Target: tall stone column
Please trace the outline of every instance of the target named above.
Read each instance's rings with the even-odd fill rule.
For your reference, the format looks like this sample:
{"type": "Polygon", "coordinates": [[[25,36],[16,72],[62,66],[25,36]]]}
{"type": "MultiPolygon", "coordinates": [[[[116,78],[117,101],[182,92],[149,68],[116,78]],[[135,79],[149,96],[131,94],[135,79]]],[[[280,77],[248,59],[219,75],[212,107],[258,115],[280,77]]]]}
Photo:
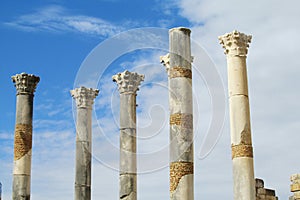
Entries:
{"type": "Polygon", "coordinates": [[[32,128],[33,106],[33,102],[34,94],[35,90],[40,78],[31,74],[22,73],[11,77],[14,83],[17,90],[16,118],[15,128],[14,145],[14,159],[13,180],[13,184],[12,199],[15,200],[30,200],[31,169],[32,145],[32,128]]]}
{"type": "Polygon", "coordinates": [[[76,100],[77,112],[76,137],[76,155],[75,194],[75,200],[91,200],[91,163],[92,141],[92,107],[95,99],[99,92],[99,90],[90,88],[81,87],[70,91],[72,97],[76,100]]]}
{"type": "Polygon", "coordinates": [[[161,57],[161,62],[165,65],[168,74],[169,94],[170,126],[170,199],[175,200],[194,200],[194,170],[193,161],[194,163],[193,154],[193,108],[192,85],[192,70],[191,66],[192,58],[191,54],[190,37],[191,31],[186,28],[180,27],[178,28],[174,28],[169,31],[169,39],[170,45],[169,49],[170,53],[161,57]]]}
{"type": "Polygon", "coordinates": [[[234,187],[234,200],[255,200],[255,181],[254,177],[253,154],[252,142],[251,135],[250,116],[248,94],[246,59],[249,45],[252,37],[236,31],[224,35],[219,37],[220,42],[225,50],[225,53],[227,57],[228,73],[228,84],[229,96],[231,141],[234,187]]]}
{"type": "Polygon", "coordinates": [[[120,96],[120,158],[119,195],[119,199],[126,200],[137,200],[137,175],[136,146],[136,93],[140,84],[144,79],[144,75],[140,75],[134,72],[130,72],[126,70],[122,73],[118,73],[112,77],[113,81],[117,83],[120,96]]]}

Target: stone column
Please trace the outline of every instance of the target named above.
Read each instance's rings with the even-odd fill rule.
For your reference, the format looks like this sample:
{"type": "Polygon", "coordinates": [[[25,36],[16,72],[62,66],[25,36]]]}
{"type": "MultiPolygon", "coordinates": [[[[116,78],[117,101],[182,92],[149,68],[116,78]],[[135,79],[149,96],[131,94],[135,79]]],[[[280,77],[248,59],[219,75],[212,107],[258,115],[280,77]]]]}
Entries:
{"type": "Polygon", "coordinates": [[[2,183],[0,181],[0,200],[2,200],[2,183]]]}
{"type": "Polygon", "coordinates": [[[190,37],[191,31],[186,28],[180,27],[178,28],[174,28],[169,31],[169,37],[170,45],[169,49],[170,53],[161,57],[161,62],[165,65],[168,74],[169,94],[170,126],[170,199],[177,200],[194,200],[194,195],[193,150],[193,113],[192,80],[192,71],[191,66],[192,58],[191,54],[190,37]]]}
{"type": "Polygon", "coordinates": [[[294,193],[293,196],[292,196],[288,199],[293,200],[300,200],[300,174],[293,174],[290,178],[290,179],[292,183],[290,186],[291,193],[292,192],[294,193]]]}
{"type": "Polygon", "coordinates": [[[77,112],[76,137],[76,155],[75,194],[75,200],[91,200],[91,163],[92,141],[92,107],[95,99],[99,92],[99,90],[90,88],[81,87],[70,91],[72,97],[76,100],[77,112]]]}
{"type": "Polygon", "coordinates": [[[224,35],[219,37],[220,42],[225,50],[225,53],[227,57],[228,73],[228,87],[229,93],[230,115],[231,143],[232,153],[234,188],[234,200],[255,200],[255,185],[253,161],[253,154],[251,134],[250,117],[248,94],[246,59],[249,45],[252,37],[236,31],[224,35]]]}
{"type": "Polygon", "coordinates": [[[22,73],[11,77],[14,83],[17,90],[16,117],[15,129],[14,144],[14,159],[13,180],[13,184],[12,199],[15,200],[30,200],[31,169],[32,145],[32,128],[33,106],[33,102],[34,94],[35,90],[40,78],[31,74],[22,73]]]}
{"type": "Polygon", "coordinates": [[[134,72],[130,72],[126,70],[122,73],[118,73],[112,77],[113,81],[117,83],[120,96],[120,160],[119,195],[119,199],[126,200],[137,200],[137,177],[136,172],[137,172],[136,149],[136,93],[140,84],[144,79],[144,75],[140,75],[134,72]]]}

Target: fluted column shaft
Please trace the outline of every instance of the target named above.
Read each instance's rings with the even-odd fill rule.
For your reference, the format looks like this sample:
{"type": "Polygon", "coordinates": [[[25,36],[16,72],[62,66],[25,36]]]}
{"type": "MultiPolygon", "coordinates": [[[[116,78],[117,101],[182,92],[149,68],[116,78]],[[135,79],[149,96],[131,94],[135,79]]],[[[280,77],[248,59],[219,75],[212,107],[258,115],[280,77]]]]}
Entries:
{"type": "Polygon", "coordinates": [[[193,133],[193,108],[192,85],[192,72],[191,65],[192,59],[190,41],[190,29],[179,27],[181,28],[174,28],[169,31],[170,49],[170,53],[161,57],[161,61],[166,67],[168,73],[169,95],[170,123],[170,199],[175,200],[194,200],[194,182],[193,133]]]}
{"type": "Polygon", "coordinates": [[[14,144],[14,159],[13,180],[13,184],[12,199],[15,200],[21,200],[19,199],[30,200],[31,171],[32,147],[32,128],[33,106],[33,102],[34,94],[35,90],[40,78],[31,74],[22,73],[11,77],[13,81],[17,90],[16,117],[15,127],[14,144]]]}
{"type": "Polygon", "coordinates": [[[119,199],[126,200],[137,200],[137,176],[136,139],[136,93],[138,89],[140,82],[144,80],[144,75],[140,75],[136,73],[126,71],[113,76],[113,81],[117,82],[120,95],[120,158],[119,195],[119,199]]]}
{"type": "Polygon", "coordinates": [[[80,87],[70,91],[72,96],[76,100],[77,112],[76,135],[76,156],[75,189],[75,200],[91,200],[91,164],[92,142],[92,107],[95,99],[99,92],[99,90],[84,87],[80,87]]]}
{"type": "Polygon", "coordinates": [[[236,31],[232,32],[219,37],[220,42],[225,50],[225,53],[227,57],[228,75],[228,81],[230,116],[231,143],[233,168],[234,190],[234,200],[255,200],[255,181],[254,176],[253,153],[251,134],[250,118],[250,114],[248,94],[246,59],[249,45],[252,37],[236,31]]]}

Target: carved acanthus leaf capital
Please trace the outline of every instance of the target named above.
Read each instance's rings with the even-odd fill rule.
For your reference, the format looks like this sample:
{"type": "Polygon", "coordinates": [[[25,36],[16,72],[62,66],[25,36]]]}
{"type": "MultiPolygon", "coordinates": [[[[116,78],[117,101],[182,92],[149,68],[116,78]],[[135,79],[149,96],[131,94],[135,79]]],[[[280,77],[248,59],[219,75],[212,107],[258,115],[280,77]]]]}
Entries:
{"type": "Polygon", "coordinates": [[[23,94],[28,95],[33,95],[35,91],[37,85],[40,80],[40,78],[39,77],[32,74],[20,73],[22,74],[17,74],[11,77],[14,84],[17,90],[17,95],[23,94]]]}
{"type": "Polygon", "coordinates": [[[235,30],[235,31],[226,34],[218,37],[220,43],[223,47],[225,49],[224,52],[226,55],[237,56],[246,56],[248,52],[249,43],[251,42],[252,37],[251,35],[247,35],[243,33],[241,33],[235,30]]]}
{"type": "Polygon", "coordinates": [[[92,109],[93,104],[95,99],[99,92],[99,90],[98,89],[94,89],[90,88],[81,87],[70,91],[72,97],[76,100],[76,104],[78,108],[87,108],[92,109]]]}
{"type": "Polygon", "coordinates": [[[130,72],[126,70],[126,71],[117,74],[113,76],[112,77],[113,81],[117,83],[119,92],[122,93],[136,93],[141,82],[144,81],[144,75],[141,75],[135,72],[130,72]]]}
{"type": "Polygon", "coordinates": [[[168,72],[170,68],[170,54],[169,53],[163,56],[160,56],[160,63],[161,63],[166,67],[166,71],[168,72]]]}

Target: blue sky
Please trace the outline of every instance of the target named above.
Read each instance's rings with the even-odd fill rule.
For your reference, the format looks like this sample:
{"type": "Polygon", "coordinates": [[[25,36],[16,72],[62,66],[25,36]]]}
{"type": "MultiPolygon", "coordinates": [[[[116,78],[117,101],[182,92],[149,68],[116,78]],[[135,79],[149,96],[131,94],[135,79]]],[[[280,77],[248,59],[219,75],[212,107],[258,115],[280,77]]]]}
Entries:
{"type": "MultiPolygon", "coordinates": [[[[211,124],[214,111],[212,91],[221,91],[227,96],[227,82],[226,59],[217,37],[235,29],[254,36],[247,55],[253,142],[255,158],[255,175],[264,179],[267,187],[274,188],[281,199],[289,197],[289,176],[294,173],[299,173],[299,129],[300,105],[299,80],[300,66],[297,56],[300,51],[297,41],[300,31],[298,20],[300,16],[298,11],[299,3],[295,0],[284,2],[277,0],[255,1],[230,1],[188,0],[148,1],[94,0],[87,3],[82,1],[56,1],[36,1],[24,2],[10,1],[2,2],[0,8],[0,84],[2,97],[0,122],[0,142],[2,150],[0,154],[0,180],[3,185],[3,199],[11,199],[11,190],[13,155],[13,137],[15,117],[15,89],[10,77],[15,74],[23,72],[32,73],[41,77],[35,96],[34,109],[34,138],[32,168],[32,199],[72,199],[74,182],[75,136],[72,101],[69,91],[77,84],[76,77],[84,75],[87,81],[79,83],[87,85],[96,85],[100,90],[100,95],[96,98],[93,116],[93,199],[118,199],[118,116],[118,94],[115,83],[111,82],[111,75],[126,69],[134,70],[145,74],[146,78],[137,96],[138,108],[139,160],[138,199],[168,199],[168,190],[167,148],[168,142],[168,105],[167,76],[165,70],[159,63],[159,57],[167,52],[167,40],[159,44],[160,38],[167,39],[167,29],[179,26],[189,27],[192,31],[192,50],[195,57],[193,82],[195,123],[200,127],[195,132],[195,199],[205,198],[209,200],[219,198],[232,199],[232,183],[228,110],[227,98],[220,100],[225,106],[226,112],[223,130],[214,135],[220,139],[207,157],[202,158],[201,147],[211,124]],[[121,37],[139,47],[139,41],[145,42],[150,48],[138,49],[121,54],[108,65],[100,66],[107,57],[100,57],[106,53],[120,51],[121,45],[112,43],[121,37]],[[93,54],[97,57],[95,69],[104,70],[104,74],[81,74],[93,54]],[[154,27],[160,33],[144,35],[137,31],[147,27],[154,27]],[[115,45],[107,49],[101,49],[105,40],[115,45]],[[126,36],[132,30],[138,38],[134,39],[126,36]],[[221,87],[215,87],[217,82],[224,83],[221,87]],[[216,195],[216,185],[219,191],[216,195]]],[[[224,110],[216,110],[221,115],[224,110]]]]}

